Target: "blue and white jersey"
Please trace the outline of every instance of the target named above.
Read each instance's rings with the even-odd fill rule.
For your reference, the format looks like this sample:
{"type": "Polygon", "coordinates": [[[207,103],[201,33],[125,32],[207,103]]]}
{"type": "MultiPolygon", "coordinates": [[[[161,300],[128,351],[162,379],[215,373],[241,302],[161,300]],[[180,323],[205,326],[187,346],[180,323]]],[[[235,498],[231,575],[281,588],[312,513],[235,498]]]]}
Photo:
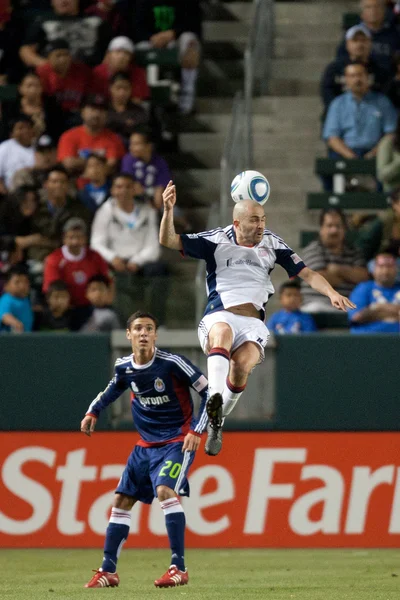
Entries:
{"type": "Polygon", "coordinates": [[[270,275],[276,264],[281,265],[287,272],[290,277],[298,275],[305,265],[301,258],[279,237],[265,228],[262,241],[253,247],[242,246],[237,244],[234,225],[195,234],[184,234],[180,235],[184,254],[196,258],[205,260],[207,273],[206,282],[208,301],[205,312],[207,314],[243,304],[252,303],[264,319],[264,308],[269,298],[275,292],[271,280],[270,275]]]}
{"type": "Polygon", "coordinates": [[[142,439],[137,444],[145,447],[158,446],[182,440],[189,431],[201,435],[207,424],[207,416],[205,406],[207,399],[208,381],[199,369],[183,356],[162,351],[156,348],[153,357],[149,363],[142,365],[135,364],[134,354],[118,359],[115,364],[115,374],[104,391],[98,394],[89,407],[86,413],[97,417],[103,409],[113,402],[128,388],[132,391],[131,409],[136,428],[142,439]],[[197,420],[194,415],[190,387],[200,394],[202,400],[197,420]]]}

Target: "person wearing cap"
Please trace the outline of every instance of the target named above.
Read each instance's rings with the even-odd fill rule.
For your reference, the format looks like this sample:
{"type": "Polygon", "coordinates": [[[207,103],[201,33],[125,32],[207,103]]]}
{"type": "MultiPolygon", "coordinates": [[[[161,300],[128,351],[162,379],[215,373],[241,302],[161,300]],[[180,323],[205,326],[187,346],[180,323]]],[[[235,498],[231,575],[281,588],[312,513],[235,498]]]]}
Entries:
{"type": "Polygon", "coordinates": [[[397,114],[389,99],[381,93],[370,91],[367,68],[362,62],[348,64],[345,68],[345,78],[347,91],[333,100],[329,107],[323,130],[323,139],[327,142],[330,158],[371,158],[376,155],[378,144],[384,135],[393,133],[396,128],[397,114]]]}
{"type": "Polygon", "coordinates": [[[88,247],[87,224],[80,218],[69,218],[63,226],[63,245],[47,256],[44,267],[43,292],[46,294],[52,282],[59,280],[65,281],[71,296],[71,305],[74,307],[89,306],[89,301],[86,296],[86,289],[88,281],[93,277],[99,275],[109,278],[110,274],[108,265],[98,252],[88,247]]]}
{"type": "Polygon", "coordinates": [[[48,135],[44,134],[39,138],[35,144],[34,159],[34,165],[31,167],[25,167],[16,171],[12,179],[10,187],[10,192],[22,186],[30,186],[36,189],[40,189],[42,187],[47,175],[48,170],[56,164],[56,145],[52,139],[48,135]]]}
{"type": "Polygon", "coordinates": [[[385,333],[400,334],[400,285],[395,283],[397,274],[396,256],[387,252],[382,252],[376,255],[372,281],[363,282],[356,286],[349,299],[357,305],[357,309],[349,310],[348,315],[351,327],[351,332],[355,334],[376,333],[385,333]]]}
{"type": "Polygon", "coordinates": [[[83,125],[75,127],[65,132],[61,137],[58,146],[58,158],[69,172],[76,174],[82,173],[85,168],[87,159],[90,154],[97,153],[105,156],[110,174],[114,171],[126,151],[120,137],[105,127],[107,118],[108,103],[105,97],[98,94],[92,94],[85,99],[81,113],[83,125]]]}
{"type": "Polygon", "coordinates": [[[26,66],[35,68],[46,63],[45,48],[50,41],[62,38],[69,42],[71,53],[74,59],[81,61],[91,66],[99,64],[104,54],[111,35],[110,26],[98,16],[86,16],[80,12],[80,0],[52,0],[52,12],[47,11],[39,13],[28,28],[24,42],[19,51],[21,59],[26,66]]]}
{"type": "Polygon", "coordinates": [[[91,91],[92,79],[92,74],[90,68],[86,65],[73,59],[70,49],[69,43],[64,39],[56,39],[48,44],[46,48],[47,62],[37,67],[36,71],[40,78],[43,87],[43,91],[46,96],[55,97],[58,104],[64,112],[68,113],[72,112],[76,113],[79,111],[83,98],[91,91]]]}
{"type": "Polygon", "coordinates": [[[30,117],[21,114],[17,116],[11,124],[11,134],[10,138],[0,144],[0,194],[6,194],[11,185],[12,179],[16,171],[22,167],[32,167],[34,164],[34,148],[33,144],[34,138],[34,131],[33,122],[30,117]]]}
{"type": "Polygon", "coordinates": [[[138,102],[148,99],[150,94],[146,79],[146,73],[145,69],[135,64],[134,59],[134,44],[128,37],[122,36],[118,36],[111,41],[108,47],[107,52],[102,63],[93,69],[93,78],[95,89],[104,95],[108,95],[110,80],[117,73],[125,73],[129,76],[132,87],[132,97],[133,101],[138,102]]]}
{"type": "Polygon", "coordinates": [[[322,77],[320,89],[325,111],[327,110],[331,101],[345,91],[345,84],[344,71],[346,66],[353,62],[362,62],[367,68],[371,83],[371,90],[384,92],[384,88],[388,85],[391,77],[391,72],[384,69],[378,64],[372,53],[372,37],[370,31],[362,24],[358,24],[347,30],[345,38],[348,57],[334,60],[327,66],[322,77]]]}
{"type": "Polygon", "coordinates": [[[181,86],[179,102],[179,109],[182,114],[189,114],[194,110],[195,92],[201,53],[201,13],[199,0],[140,0],[136,0],[135,9],[132,14],[133,18],[133,37],[138,49],[153,48],[159,49],[177,46],[179,53],[179,59],[181,67],[181,86]]]}
{"type": "MultiPolygon", "coordinates": [[[[368,29],[372,37],[372,50],[374,57],[379,65],[386,71],[392,71],[392,59],[396,52],[400,50],[400,36],[395,24],[387,18],[385,0],[361,0],[360,22],[368,29]]],[[[337,52],[337,58],[348,58],[348,51],[346,47],[346,39],[339,46],[337,52]]]]}

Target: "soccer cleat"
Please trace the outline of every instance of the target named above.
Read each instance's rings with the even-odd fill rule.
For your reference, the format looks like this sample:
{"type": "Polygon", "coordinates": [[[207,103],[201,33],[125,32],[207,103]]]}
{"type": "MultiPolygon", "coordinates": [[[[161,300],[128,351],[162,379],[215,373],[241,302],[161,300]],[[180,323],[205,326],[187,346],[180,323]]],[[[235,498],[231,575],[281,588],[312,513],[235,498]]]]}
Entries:
{"type": "Polygon", "coordinates": [[[93,572],[96,574],[91,578],[91,580],[83,587],[88,588],[93,588],[116,587],[119,585],[120,581],[119,577],[117,573],[111,573],[104,571],[97,570],[93,572]]]}
{"type": "Polygon", "coordinates": [[[159,588],[174,587],[188,584],[188,570],[180,571],[175,565],[171,565],[166,573],[159,579],[154,581],[154,585],[159,588]]]}
{"type": "Polygon", "coordinates": [[[206,406],[206,411],[208,416],[209,422],[207,426],[207,433],[208,435],[205,446],[205,450],[206,454],[214,456],[218,454],[222,447],[222,410],[223,402],[222,395],[218,393],[214,393],[208,400],[206,406]]]}

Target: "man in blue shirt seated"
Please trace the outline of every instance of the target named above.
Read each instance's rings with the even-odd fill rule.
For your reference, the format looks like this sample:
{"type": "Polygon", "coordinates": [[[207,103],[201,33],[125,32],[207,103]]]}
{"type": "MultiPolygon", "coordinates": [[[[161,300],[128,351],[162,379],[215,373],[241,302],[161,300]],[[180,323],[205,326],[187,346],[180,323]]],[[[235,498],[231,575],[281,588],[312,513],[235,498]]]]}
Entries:
{"type": "Polygon", "coordinates": [[[343,157],[347,159],[358,158],[373,158],[376,154],[378,143],[384,135],[395,132],[396,127],[397,113],[389,99],[381,93],[370,91],[368,72],[364,64],[357,62],[345,66],[345,81],[348,91],[334,99],[330,104],[323,131],[323,138],[328,144],[330,157],[335,158],[343,157]]]}
{"type": "Polygon", "coordinates": [[[267,324],[268,329],[275,334],[293,334],[316,331],[316,326],[312,315],[300,312],[300,307],[302,303],[301,284],[296,280],[289,280],[281,285],[279,292],[280,298],[280,302],[282,309],[271,316],[267,324]]]}
{"type": "Polygon", "coordinates": [[[395,283],[397,273],[396,258],[391,254],[382,252],[376,257],[373,275],[374,280],[360,283],[353,291],[349,299],[358,307],[348,312],[352,333],[399,333],[400,329],[400,285],[395,283]]]}

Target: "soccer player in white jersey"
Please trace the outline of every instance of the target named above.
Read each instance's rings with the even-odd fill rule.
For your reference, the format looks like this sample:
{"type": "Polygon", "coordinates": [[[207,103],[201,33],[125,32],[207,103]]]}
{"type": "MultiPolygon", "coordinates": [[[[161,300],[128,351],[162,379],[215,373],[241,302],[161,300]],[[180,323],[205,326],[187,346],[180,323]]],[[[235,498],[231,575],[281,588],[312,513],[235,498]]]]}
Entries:
{"type": "Polygon", "coordinates": [[[208,301],[203,319],[199,325],[198,333],[201,346],[206,355],[210,396],[206,406],[209,422],[207,429],[208,436],[205,448],[206,454],[217,455],[222,446],[222,432],[223,418],[231,412],[245,388],[248,377],[254,367],[263,360],[269,333],[264,323],[266,303],[274,291],[270,275],[276,263],[284,267],[290,277],[299,276],[315,290],[328,297],[335,308],[345,311],[354,306],[347,298],[337,293],[323,276],[307,267],[299,256],[277,236],[265,228],[266,219],[263,207],[254,201],[245,199],[235,204],[233,212],[233,225],[196,234],[177,234],[174,227],[173,208],[176,202],[176,188],[171,180],[163,193],[164,211],[160,227],[160,243],[169,248],[179,250],[185,255],[206,260],[208,301]]]}

